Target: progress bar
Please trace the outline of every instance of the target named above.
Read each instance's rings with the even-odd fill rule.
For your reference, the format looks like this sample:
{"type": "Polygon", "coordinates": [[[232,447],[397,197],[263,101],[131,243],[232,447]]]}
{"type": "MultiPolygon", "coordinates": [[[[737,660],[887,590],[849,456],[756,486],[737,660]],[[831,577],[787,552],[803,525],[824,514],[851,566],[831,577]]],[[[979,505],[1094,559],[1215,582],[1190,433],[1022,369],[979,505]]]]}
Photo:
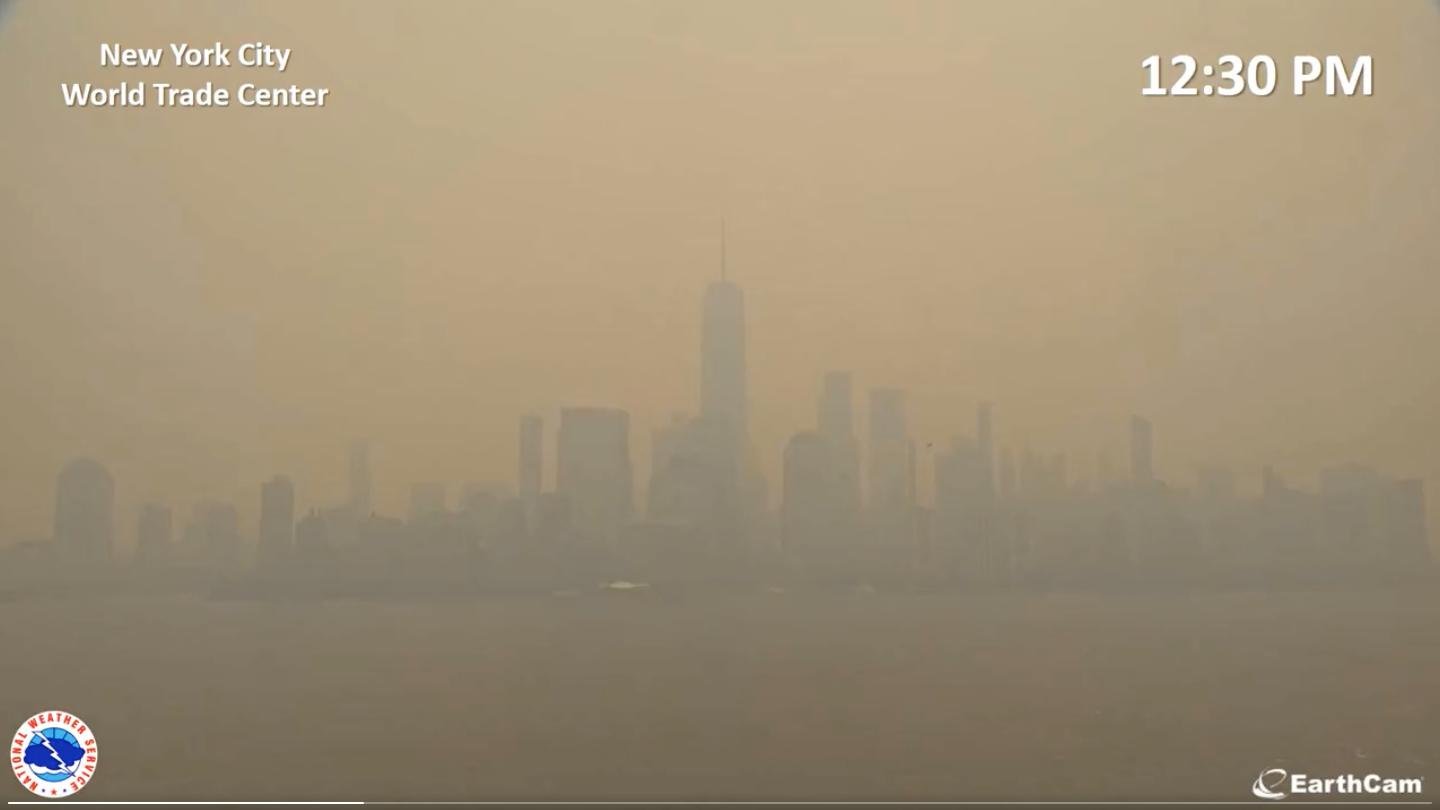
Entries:
{"type": "MultiPolygon", "coordinates": [[[[919,801],[821,801],[817,800],[787,801],[661,801],[554,801],[550,800],[498,801],[10,801],[6,804],[43,804],[53,807],[63,804],[82,804],[117,807],[126,806],[156,807],[171,806],[229,806],[252,807],[274,804],[278,806],[469,807],[1127,807],[1275,807],[1274,801],[1166,801],[1162,800],[1096,801],[957,801],[941,800],[919,801]]],[[[1364,806],[1433,807],[1434,801],[1403,800],[1393,801],[1286,801],[1286,806],[1364,806]]]]}

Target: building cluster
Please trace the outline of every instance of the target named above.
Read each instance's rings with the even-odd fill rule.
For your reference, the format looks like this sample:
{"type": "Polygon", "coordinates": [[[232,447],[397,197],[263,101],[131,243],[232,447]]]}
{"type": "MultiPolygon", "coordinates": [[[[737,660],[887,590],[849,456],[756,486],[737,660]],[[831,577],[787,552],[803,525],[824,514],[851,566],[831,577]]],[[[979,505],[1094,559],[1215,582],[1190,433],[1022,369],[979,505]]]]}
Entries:
{"type": "MultiPolygon", "coordinates": [[[[138,512],[133,570],[229,579],[262,588],[417,589],[444,588],[552,588],[598,581],[777,583],[933,587],[1324,583],[1380,582],[1427,575],[1430,559],[1422,485],[1354,466],[1326,470],[1315,493],[1292,489],[1267,469],[1259,497],[1241,497],[1226,470],[1204,470],[1192,489],[1169,486],[1154,475],[1152,425],[1140,416],[1130,422],[1129,471],[1072,479],[1065,457],[997,446],[991,405],[979,405],[972,432],[924,454],[933,467],[933,500],[923,506],[917,497],[917,448],[909,427],[905,391],[871,388],[862,442],[852,375],[834,370],[820,378],[815,427],[795,433],[786,445],[775,508],[749,442],[744,296],[724,275],[704,291],[699,413],[676,416],[652,435],[650,477],[638,504],[628,412],[617,408],[562,407],[554,436],[554,488],[545,489],[545,420],[533,413],[519,419],[517,472],[514,488],[465,487],[452,504],[443,483],[414,483],[404,519],[375,513],[369,444],[355,442],[348,458],[348,496],[342,505],[299,512],[293,481],[280,475],[260,485],[258,526],[248,535],[233,504],[201,503],[178,531],[170,508],[150,503],[138,512]]],[[[58,478],[53,541],[11,549],[12,569],[57,562],[105,567],[114,547],[114,481],[102,465],[82,458],[67,465],[58,478]]]]}

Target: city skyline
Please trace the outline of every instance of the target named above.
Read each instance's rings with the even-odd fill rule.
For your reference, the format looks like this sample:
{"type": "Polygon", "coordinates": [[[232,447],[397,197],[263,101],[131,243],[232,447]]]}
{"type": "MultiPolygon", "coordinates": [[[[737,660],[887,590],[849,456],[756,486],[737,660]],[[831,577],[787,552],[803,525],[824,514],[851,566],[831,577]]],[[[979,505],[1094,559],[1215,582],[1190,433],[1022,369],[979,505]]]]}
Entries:
{"type": "MultiPolygon", "coordinates": [[[[1349,461],[1322,469],[1316,501],[1303,496],[1267,464],[1257,499],[1241,492],[1229,468],[1197,467],[1193,487],[1166,482],[1155,470],[1155,426],[1138,413],[1128,418],[1128,470],[1117,472],[1106,455],[1095,458],[1095,469],[1076,471],[1069,454],[996,443],[994,404],[982,401],[975,407],[972,430],[918,453],[904,389],[868,388],[864,439],[856,436],[854,380],[848,371],[826,370],[817,387],[813,425],[798,426],[785,448],[776,502],[767,502],[769,486],[755,465],[746,426],[749,403],[743,290],[726,273],[722,233],[720,278],[704,289],[697,361],[702,371],[694,418],[679,412],[652,433],[650,486],[637,494],[630,413],[622,408],[561,406],[552,443],[545,442],[544,417],[530,412],[517,416],[515,478],[508,484],[463,482],[451,497],[452,484],[433,480],[412,483],[403,521],[374,512],[370,442],[359,438],[348,446],[346,498],[336,504],[312,503],[298,523],[295,483],[284,473],[260,483],[258,526],[247,533],[235,504],[207,499],[194,505],[178,544],[174,544],[170,504],[146,502],[135,523],[134,558],[152,567],[175,555],[225,571],[252,570],[263,579],[298,565],[332,565],[335,557],[411,537],[392,548],[475,564],[474,553],[539,542],[568,557],[583,550],[614,561],[673,575],[668,558],[679,549],[702,553],[702,568],[745,558],[749,576],[770,577],[798,565],[811,576],[849,581],[904,578],[913,563],[936,569],[944,581],[1002,583],[1031,576],[1108,580],[1116,575],[1167,578],[1203,560],[1213,568],[1260,566],[1324,570],[1419,572],[1431,561],[1423,481],[1393,478],[1349,461]],[[932,499],[921,499],[916,483],[922,465],[934,475],[932,499]],[[1260,503],[1253,515],[1241,503],[1260,503]],[[552,488],[544,470],[553,464],[552,488]]],[[[51,548],[58,559],[91,564],[116,560],[115,480],[101,462],[77,457],[57,476],[53,542],[29,549],[51,548]]]]}
{"type": "Polygon", "coordinates": [[[1230,803],[1357,797],[1373,780],[1433,799],[1440,627],[1440,227],[1440,0],[424,0],[0,1],[0,380],[0,594],[7,658],[0,716],[18,724],[14,790],[103,803],[660,804],[1230,803]],[[314,92],[323,106],[250,105],[314,92]]]}
{"type": "MultiPolygon", "coordinates": [[[[123,11],[100,8],[78,20],[47,3],[11,4],[1,33],[0,76],[0,102],[19,110],[0,160],[19,193],[0,198],[6,258],[0,291],[15,338],[0,358],[9,418],[0,431],[0,542],[49,534],[53,473],[75,454],[103,458],[122,485],[117,510],[130,517],[145,499],[251,501],[253,483],[288,469],[304,499],[343,499],[346,473],[333,459],[356,436],[375,441],[377,508],[403,515],[411,482],[512,479],[515,414],[541,410],[552,433],[560,405],[621,405],[630,411],[638,490],[648,485],[648,430],[694,406],[700,290],[717,275],[717,225],[727,219],[730,277],[748,292],[751,440],[772,486],[793,428],[811,422],[816,378],[826,369],[851,369],[857,389],[905,388],[918,449],[968,427],[976,403],[993,401],[1004,441],[1124,459],[1128,414],[1144,413],[1162,433],[1156,468],[1178,481],[1196,464],[1230,466],[1248,491],[1267,462],[1303,481],[1343,458],[1440,484],[1440,390],[1422,349],[1440,339],[1432,314],[1440,249],[1432,225],[1440,103],[1424,78],[1440,72],[1440,20],[1426,3],[1215,3],[1197,7],[1117,1],[1105,4],[931,4],[901,19],[866,4],[763,6],[735,16],[714,7],[645,3],[586,11],[571,25],[536,7],[415,8],[403,22],[435,45],[398,62],[383,47],[392,21],[289,9],[274,44],[294,48],[293,81],[335,87],[334,101],[283,145],[256,129],[265,120],[228,114],[113,116],[61,107],[54,82],[115,80],[94,65],[97,42],[143,35],[123,11]],[[1229,99],[1205,108],[1141,98],[1136,59],[1161,47],[1157,37],[1196,53],[1346,51],[1362,42],[1384,77],[1368,99],[1229,99]],[[470,70],[456,70],[447,53],[483,55],[470,70]]],[[[233,12],[187,7],[183,34],[238,42],[278,21],[257,4],[233,12]]]]}

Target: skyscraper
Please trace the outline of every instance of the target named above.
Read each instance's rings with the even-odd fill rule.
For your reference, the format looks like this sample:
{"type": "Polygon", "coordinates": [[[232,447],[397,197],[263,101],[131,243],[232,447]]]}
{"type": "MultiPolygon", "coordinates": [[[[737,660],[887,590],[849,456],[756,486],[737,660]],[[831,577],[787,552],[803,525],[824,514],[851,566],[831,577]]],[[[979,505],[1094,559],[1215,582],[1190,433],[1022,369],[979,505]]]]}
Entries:
{"type": "Polygon", "coordinates": [[[852,378],[848,371],[830,371],[824,375],[818,409],[819,435],[830,445],[829,458],[834,470],[830,480],[835,489],[833,507],[842,510],[852,523],[858,516],[860,500],[859,450],[854,427],[852,378]]]}
{"type": "Polygon", "coordinates": [[[257,553],[257,563],[263,566],[280,564],[290,556],[293,548],[295,515],[295,497],[293,482],[285,476],[276,476],[261,485],[261,504],[257,553]]]}
{"type": "Polygon", "coordinates": [[[524,513],[526,531],[533,532],[536,528],[538,499],[542,489],[543,475],[543,418],[537,414],[528,414],[521,417],[518,438],[518,463],[517,478],[518,494],[524,513]]]}
{"type": "Polygon", "coordinates": [[[983,441],[966,437],[956,437],[948,449],[936,454],[934,473],[934,534],[941,559],[951,574],[968,580],[986,577],[993,572],[995,564],[992,546],[993,510],[993,481],[990,461],[986,456],[983,441]]]}
{"type": "Polygon", "coordinates": [[[872,388],[869,393],[869,435],[871,443],[908,440],[908,431],[905,404],[905,394],[903,390],[892,388],[872,388]]]}
{"type": "Polygon", "coordinates": [[[736,438],[737,446],[743,446],[748,427],[744,301],[741,289],[727,279],[710,283],[706,290],[703,305],[701,360],[701,415],[706,418],[728,423],[736,438]]]}
{"type": "Polygon", "coordinates": [[[733,434],[727,421],[702,417],[677,422],[656,432],[654,442],[654,462],[657,466],[649,487],[648,516],[653,522],[682,528],[689,534],[729,546],[741,535],[742,505],[740,458],[735,451],[733,434]]]}
{"type": "Polygon", "coordinates": [[[1197,493],[1203,501],[1210,503],[1225,502],[1231,501],[1235,498],[1236,490],[1234,473],[1226,468],[1208,466],[1200,469],[1197,474],[1197,493]]]}
{"type": "Polygon", "coordinates": [[[563,543],[570,537],[573,527],[570,502],[564,494],[556,492],[546,492],[541,494],[537,506],[537,519],[533,535],[543,543],[563,543]]]}
{"type": "Polygon", "coordinates": [[[675,423],[656,435],[656,467],[652,472],[648,513],[652,519],[689,528],[717,541],[740,540],[747,534],[746,528],[765,508],[765,483],[749,447],[744,302],[742,290],[726,277],[724,232],[722,227],[721,250],[721,279],[707,286],[702,305],[700,414],[696,419],[675,423]]]}
{"type": "Polygon", "coordinates": [[[348,480],[349,486],[348,505],[356,519],[363,518],[371,514],[373,507],[369,444],[363,440],[357,440],[351,444],[349,451],[348,480]]]}
{"type": "Polygon", "coordinates": [[[887,388],[877,388],[870,390],[869,434],[869,480],[868,505],[873,509],[886,510],[907,509],[913,504],[914,490],[913,445],[908,433],[905,409],[905,396],[902,390],[887,388]]]}
{"type": "Polygon", "coordinates": [[[881,540],[906,543],[913,539],[911,532],[915,499],[915,462],[913,442],[908,434],[904,391],[890,388],[879,388],[870,390],[867,509],[881,540]]]}
{"type": "Polygon", "coordinates": [[[977,408],[977,431],[976,436],[978,453],[984,466],[983,483],[987,490],[988,496],[993,497],[995,486],[995,453],[993,432],[992,405],[988,402],[981,402],[977,408]]]}
{"type": "Polygon", "coordinates": [[[193,522],[187,537],[193,544],[192,551],[209,564],[222,568],[237,568],[243,563],[244,549],[240,533],[238,512],[232,504],[216,501],[206,501],[197,505],[193,522]]]}
{"type": "Polygon", "coordinates": [[[736,438],[736,448],[743,447],[748,427],[744,298],[740,288],[728,280],[728,274],[724,225],[722,220],[721,239],[721,278],[707,286],[702,307],[701,382],[701,418],[727,423],[736,438]]]}
{"type": "Polygon", "coordinates": [[[665,488],[670,485],[669,476],[672,461],[684,446],[692,429],[692,418],[682,412],[672,412],[669,423],[651,431],[650,480],[647,489],[647,516],[658,519],[668,508],[664,495],[665,488]]]}
{"type": "Polygon", "coordinates": [[[114,484],[109,471],[95,460],[81,458],[67,463],[58,476],[54,520],[54,539],[57,555],[68,561],[100,562],[109,560],[112,552],[113,538],[114,484]]]}
{"type": "Polygon", "coordinates": [[[421,482],[412,485],[411,490],[409,513],[409,522],[415,523],[436,518],[445,514],[446,510],[446,488],[443,483],[435,482],[421,482]]]}
{"type": "Polygon", "coordinates": [[[557,436],[557,473],[556,490],[568,498],[575,533],[581,537],[608,543],[616,541],[631,518],[633,507],[633,477],[629,451],[629,415],[626,411],[610,408],[562,408],[557,436]]]}
{"type": "Polygon", "coordinates": [[[311,563],[325,558],[331,552],[331,544],[327,522],[317,511],[312,509],[306,516],[300,519],[295,529],[295,557],[302,563],[311,563]]]}
{"type": "Polygon", "coordinates": [[[827,551],[833,556],[836,551],[837,532],[845,527],[842,506],[836,500],[842,492],[836,480],[838,469],[833,457],[834,445],[823,435],[815,430],[795,433],[787,444],[784,453],[781,504],[782,539],[788,554],[811,558],[822,557],[827,551]]]}

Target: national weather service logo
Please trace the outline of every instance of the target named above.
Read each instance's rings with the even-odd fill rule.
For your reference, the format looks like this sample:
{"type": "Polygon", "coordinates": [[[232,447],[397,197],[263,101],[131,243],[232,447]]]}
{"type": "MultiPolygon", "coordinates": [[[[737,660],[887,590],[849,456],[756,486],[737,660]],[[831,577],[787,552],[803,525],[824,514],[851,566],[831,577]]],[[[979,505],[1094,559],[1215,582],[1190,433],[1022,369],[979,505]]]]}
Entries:
{"type": "Polygon", "coordinates": [[[12,769],[20,783],[35,795],[50,798],[59,798],[74,795],[92,779],[96,769],[98,749],[93,732],[83,720],[67,712],[55,710],[37,713],[19,726],[12,741],[11,752],[12,769]]]}

